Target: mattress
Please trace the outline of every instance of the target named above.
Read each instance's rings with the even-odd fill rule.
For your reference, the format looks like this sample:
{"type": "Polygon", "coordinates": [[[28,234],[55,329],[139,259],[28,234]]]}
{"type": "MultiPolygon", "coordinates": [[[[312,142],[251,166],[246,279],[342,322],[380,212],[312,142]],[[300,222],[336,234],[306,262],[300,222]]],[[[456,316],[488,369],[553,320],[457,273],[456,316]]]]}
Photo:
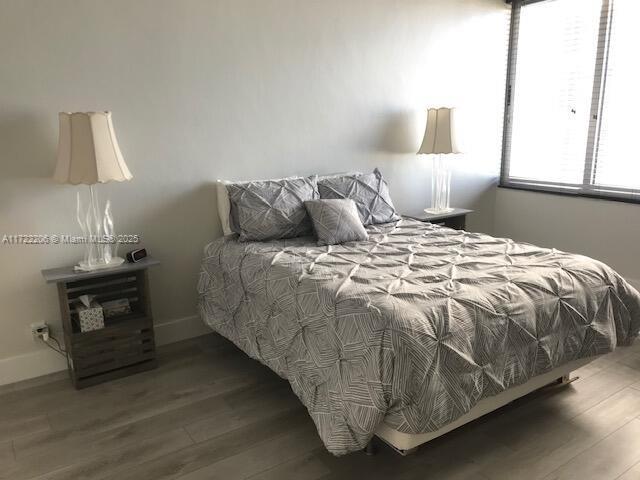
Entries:
{"type": "Polygon", "coordinates": [[[477,233],[463,232],[404,218],[397,222],[367,227],[370,240],[318,247],[312,237],[263,242],[238,242],[235,235],[220,238],[206,246],[198,285],[200,314],[207,325],[290,382],[293,390],[308,410],[327,449],[336,456],[364,448],[381,422],[397,431],[410,434],[434,432],[466,414],[479,402],[574,360],[600,355],[632,342],[640,330],[640,294],[609,266],[590,258],[477,233]]]}

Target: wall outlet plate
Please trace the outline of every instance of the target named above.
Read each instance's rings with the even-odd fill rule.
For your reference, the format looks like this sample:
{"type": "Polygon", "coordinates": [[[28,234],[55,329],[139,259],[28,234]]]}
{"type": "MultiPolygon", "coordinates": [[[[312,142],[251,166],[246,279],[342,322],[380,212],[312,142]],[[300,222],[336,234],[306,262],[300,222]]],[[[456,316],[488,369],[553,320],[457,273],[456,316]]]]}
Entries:
{"type": "Polygon", "coordinates": [[[49,326],[45,323],[31,323],[31,331],[34,338],[39,338],[48,339],[49,335],[49,326]]]}

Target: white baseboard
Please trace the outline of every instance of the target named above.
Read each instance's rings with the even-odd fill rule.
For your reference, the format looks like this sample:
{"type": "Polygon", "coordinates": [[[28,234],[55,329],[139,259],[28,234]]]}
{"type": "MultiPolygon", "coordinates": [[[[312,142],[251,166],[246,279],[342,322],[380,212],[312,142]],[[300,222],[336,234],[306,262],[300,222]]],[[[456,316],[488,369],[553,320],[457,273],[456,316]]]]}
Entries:
{"type": "Polygon", "coordinates": [[[44,349],[34,352],[11,357],[0,360],[0,385],[5,385],[45,375],[66,369],[66,359],[59,354],[45,347],[44,349]]]}
{"type": "MultiPolygon", "coordinates": [[[[5,385],[61,371],[66,369],[66,359],[59,354],[47,348],[34,352],[11,357],[0,360],[0,385],[5,385]]],[[[154,326],[157,345],[165,345],[210,333],[211,331],[198,316],[194,315],[157,324],[154,326]]]]}
{"type": "Polygon", "coordinates": [[[207,327],[198,315],[191,316],[173,320],[154,325],[156,345],[165,345],[207,334],[212,332],[211,328],[207,327]]]}

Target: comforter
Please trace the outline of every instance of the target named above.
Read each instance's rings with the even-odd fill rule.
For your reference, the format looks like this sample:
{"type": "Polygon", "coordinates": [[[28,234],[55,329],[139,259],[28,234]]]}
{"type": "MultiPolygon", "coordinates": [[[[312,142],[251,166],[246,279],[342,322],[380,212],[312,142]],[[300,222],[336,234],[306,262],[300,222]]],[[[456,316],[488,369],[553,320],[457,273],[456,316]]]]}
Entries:
{"type": "Polygon", "coordinates": [[[475,233],[454,230],[404,218],[398,222],[368,227],[369,241],[318,247],[312,238],[242,243],[232,234],[207,245],[199,279],[199,311],[206,324],[286,379],[308,410],[328,451],[338,455],[364,448],[382,420],[400,432],[419,433],[434,431],[468,412],[479,400],[503,391],[572,360],[607,353],[619,345],[629,345],[640,331],[640,294],[607,265],[587,257],[475,233]]]}

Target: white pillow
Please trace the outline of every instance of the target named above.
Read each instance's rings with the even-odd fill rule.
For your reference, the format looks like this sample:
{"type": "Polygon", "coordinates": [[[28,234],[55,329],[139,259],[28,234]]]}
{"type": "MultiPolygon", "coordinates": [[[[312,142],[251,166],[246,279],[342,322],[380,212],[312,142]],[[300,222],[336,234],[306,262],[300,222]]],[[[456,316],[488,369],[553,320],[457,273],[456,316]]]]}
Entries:
{"type": "Polygon", "coordinates": [[[218,213],[224,235],[229,235],[233,233],[230,224],[230,214],[231,206],[228,193],[226,186],[230,182],[223,180],[216,180],[217,195],[218,213]]]}

